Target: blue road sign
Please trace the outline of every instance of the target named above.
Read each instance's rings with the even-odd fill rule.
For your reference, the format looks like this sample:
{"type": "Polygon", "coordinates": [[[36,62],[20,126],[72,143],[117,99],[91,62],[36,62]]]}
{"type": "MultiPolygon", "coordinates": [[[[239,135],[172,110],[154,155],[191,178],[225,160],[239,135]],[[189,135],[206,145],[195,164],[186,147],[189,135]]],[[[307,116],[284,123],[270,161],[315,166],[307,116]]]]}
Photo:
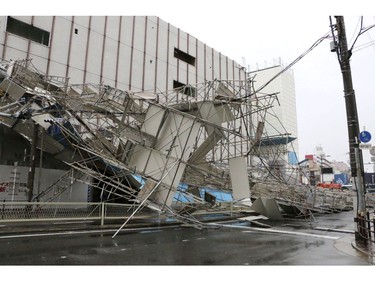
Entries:
{"type": "Polygon", "coordinates": [[[371,134],[367,131],[362,131],[361,133],[360,131],[359,137],[360,141],[364,143],[366,143],[370,141],[371,139],[371,134]]]}

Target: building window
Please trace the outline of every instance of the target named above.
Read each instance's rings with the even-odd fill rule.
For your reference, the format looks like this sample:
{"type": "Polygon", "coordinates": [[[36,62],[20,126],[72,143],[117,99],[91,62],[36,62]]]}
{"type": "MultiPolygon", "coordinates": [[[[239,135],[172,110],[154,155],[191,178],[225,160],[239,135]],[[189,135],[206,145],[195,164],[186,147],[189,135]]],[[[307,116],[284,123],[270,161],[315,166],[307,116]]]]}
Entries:
{"type": "Polygon", "coordinates": [[[174,48],[174,57],[183,61],[193,66],[195,66],[195,57],[192,56],[176,48],[174,48]]]}
{"type": "Polygon", "coordinates": [[[186,85],[175,80],[173,82],[173,89],[188,96],[195,97],[196,97],[196,88],[189,86],[186,85]]]}
{"type": "Polygon", "coordinates": [[[33,41],[46,46],[49,46],[50,33],[46,31],[31,25],[18,20],[9,16],[8,15],[7,22],[7,26],[6,31],[22,37],[33,41]]]}

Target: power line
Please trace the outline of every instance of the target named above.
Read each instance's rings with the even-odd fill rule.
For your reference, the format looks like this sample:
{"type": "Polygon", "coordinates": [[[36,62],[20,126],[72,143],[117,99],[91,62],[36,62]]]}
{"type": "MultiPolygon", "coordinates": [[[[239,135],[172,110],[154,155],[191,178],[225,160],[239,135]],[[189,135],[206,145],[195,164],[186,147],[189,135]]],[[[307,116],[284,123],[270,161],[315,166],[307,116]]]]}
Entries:
{"type": "Polygon", "coordinates": [[[361,16],[361,26],[359,31],[350,49],[349,50],[350,53],[352,53],[352,51],[356,42],[360,35],[364,34],[365,33],[371,29],[371,28],[375,27],[375,25],[372,25],[364,28],[363,25],[363,16],[361,16]]]}
{"type": "Polygon", "coordinates": [[[245,97],[255,94],[261,91],[262,90],[274,80],[283,73],[288,70],[293,66],[305,56],[321,43],[321,42],[330,37],[330,32],[327,32],[327,33],[316,41],[304,52],[299,56],[291,63],[274,76],[266,83],[259,88],[253,93],[252,93],[245,97]]]}
{"type": "Polygon", "coordinates": [[[351,53],[352,51],[354,46],[358,38],[361,34],[361,32],[363,28],[363,16],[361,16],[360,21],[360,29],[350,49],[349,50],[351,53]]]}
{"type": "Polygon", "coordinates": [[[361,45],[360,45],[355,48],[354,47],[353,53],[356,52],[360,51],[366,48],[373,46],[375,46],[375,40],[370,39],[373,41],[370,41],[361,45]]]}

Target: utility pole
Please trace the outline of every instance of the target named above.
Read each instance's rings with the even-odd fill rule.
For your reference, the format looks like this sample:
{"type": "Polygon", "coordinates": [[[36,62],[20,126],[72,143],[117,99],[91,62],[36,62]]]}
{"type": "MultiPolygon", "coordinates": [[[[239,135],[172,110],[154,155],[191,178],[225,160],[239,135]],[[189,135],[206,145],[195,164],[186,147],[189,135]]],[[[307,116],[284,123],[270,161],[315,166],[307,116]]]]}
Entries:
{"type": "Polygon", "coordinates": [[[351,50],[348,50],[348,48],[344,20],[343,16],[335,16],[336,20],[336,25],[331,25],[332,32],[334,40],[333,42],[334,46],[330,49],[337,53],[343,79],[344,93],[346,108],[348,133],[349,139],[349,148],[351,172],[352,177],[357,190],[357,210],[355,219],[356,225],[355,237],[357,242],[363,242],[367,243],[369,235],[369,231],[364,220],[366,216],[365,190],[364,185],[364,173],[362,152],[359,148],[360,141],[359,138],[359,125],[356,102],[355,93],[353,87],[350,64],[351,50]],[[337,42],[334,34],[334,28],[337,32],[337,42]]]}

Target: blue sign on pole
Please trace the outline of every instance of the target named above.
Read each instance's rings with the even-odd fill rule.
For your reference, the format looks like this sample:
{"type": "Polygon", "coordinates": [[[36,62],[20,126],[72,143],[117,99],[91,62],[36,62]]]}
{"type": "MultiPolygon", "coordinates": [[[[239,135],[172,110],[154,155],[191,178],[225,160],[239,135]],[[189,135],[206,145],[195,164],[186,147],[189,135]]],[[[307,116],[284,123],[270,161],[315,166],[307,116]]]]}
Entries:
{"type": "Polygon", "coordinates": [[[360,141],[364,143],[366,143],[370,141],[371,139],[371,134],[367,131],[362,131],[361,133],[360,131],[359,137],[360,141]]]}

